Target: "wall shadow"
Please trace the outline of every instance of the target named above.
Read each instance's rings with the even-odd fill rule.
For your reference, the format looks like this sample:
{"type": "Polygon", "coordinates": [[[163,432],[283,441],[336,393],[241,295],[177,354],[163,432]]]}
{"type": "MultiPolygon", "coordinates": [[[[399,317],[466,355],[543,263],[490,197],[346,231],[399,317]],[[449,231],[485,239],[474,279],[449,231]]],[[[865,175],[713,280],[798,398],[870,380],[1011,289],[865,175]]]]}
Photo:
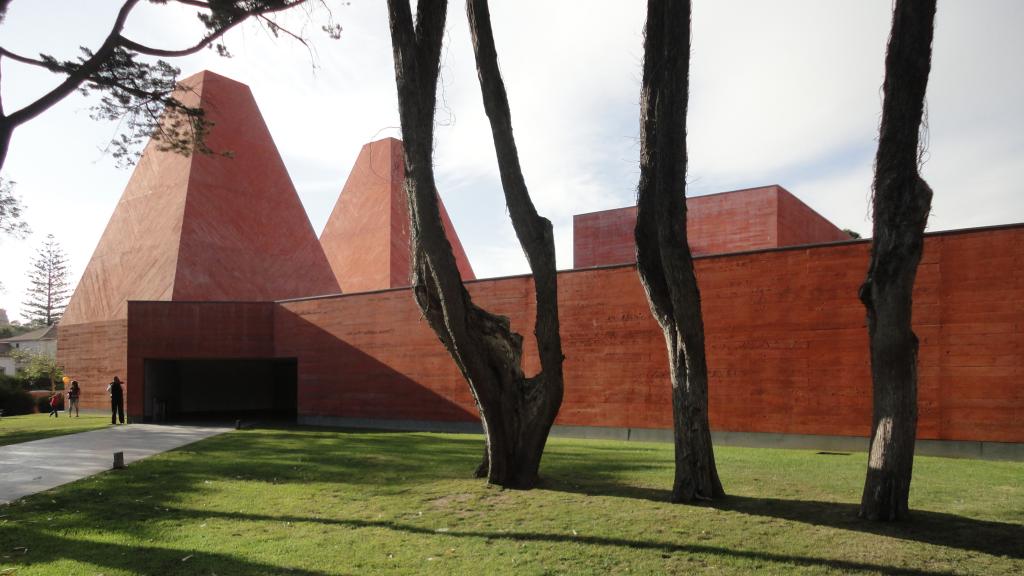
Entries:
{"type": "MultiPolygon", "coordinates": [[[[275,351],[279,356],[298,357],[298,373],[299,415],[367,419],[454,422],[479,422],[479,416],[388,365],[284,306],[278,306],[275,316],[275,351]]],[[[467,386],[461,376],[457,376],[459,385],[467,386]]]]}

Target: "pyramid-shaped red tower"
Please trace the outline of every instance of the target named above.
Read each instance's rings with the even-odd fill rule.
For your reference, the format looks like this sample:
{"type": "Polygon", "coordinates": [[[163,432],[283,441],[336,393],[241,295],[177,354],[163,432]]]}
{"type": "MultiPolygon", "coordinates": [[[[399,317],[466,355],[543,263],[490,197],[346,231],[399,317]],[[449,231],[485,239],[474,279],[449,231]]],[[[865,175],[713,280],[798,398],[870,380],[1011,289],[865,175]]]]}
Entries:
{"type": "MultiPolygon", "coordinates": [[[[410,228],[407,199],[403,188],[404,166],[402,141],[392,138],[386,138],[364,145],[320,238],[325,253],[342,290],[348,293],[409,286],[411,273],[410,228]]],[[[463,281],[476,279],[473,270],[442,202],[438,199],[443,223],[463,281]]]]}
{"type": "Polygon", "coordinates": [[[335,293],[340,289],[248,86],[206,70],[182,81],[178,97],[189,106],[200,105],[213,125],[206,141],[212,150],[231,154],[195,154],[187,156],[158,150],[156,143],[150,141],[122,196],[72,298],[63,319],[63,325],[126,318],[128,300],[235,301],[263,301],[335,293]]]}

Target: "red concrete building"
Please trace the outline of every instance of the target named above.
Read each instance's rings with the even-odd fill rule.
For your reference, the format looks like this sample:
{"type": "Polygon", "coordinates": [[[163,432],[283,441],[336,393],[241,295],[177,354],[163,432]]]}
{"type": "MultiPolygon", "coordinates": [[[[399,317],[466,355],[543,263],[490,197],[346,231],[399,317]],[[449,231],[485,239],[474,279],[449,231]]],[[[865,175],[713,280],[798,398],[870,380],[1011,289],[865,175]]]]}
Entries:
{"type": "MultiPolygon", "coordinates": [[[[147,152],[115,213],[73,303],[79,310],[60,326],[59,360],[83,386],[85,407],[104,408],[103,387],[115,373],[127,379],[127,411],[132,421],[275,414],[311,424],[464,430],[478,429],[476,411],[465,381],[417,309],[408,287],[408,230],[397,194],[401,161],[400,142],[385,139],[365,146],[319,244],[310,243],[305,214],[285,208],[274,213],[280,226],[297,229],[282,235],[285,246],[246,240],[233,222],[259,227],[259,219],[240,213],[250,209],[248,194],[269,205],[289,205],[295,193],[286,177],[265,188],[228,164],[248,155],[245,141],[233,141],[237,156],[179,158],[147,152]],[[272,262],[287,251],[304,269],[273,263],[262,274],[251,271],[262,256],[272,262]],[[195,181],[166,171],[192,170],[201,162],[209,179],[195,181]],[[130,255],[131,242],[149,242],[154,256],[130,255]],[[161,226],[159,239],[132,231],[161,226]],[[205,254],[188,257],[193,246],[205,246],[205,254]],[[190,201],[211,209],[188,211],[190,201]],[[142,279],[125,283],[111,274],[142,279]],[[169,192],[145,182],[168,183],[169,192]],[[375,225],[360,228],[353,217],[375,225]],[[229,238],[214,229],[231,227],[229,238]],[[240,277],[252,284],[235,289],[240,277]]],[[[870,374],[864,311],[856,296],[868,262],[869,242],[841,240],[843,233],[778,186],[691,199],[690,226],[703,298],[710,372],[710,417],[717,441],[822,448],[864,448],[870,425],[870,374]]],[[[919,451],[1024,459],[1024,225],[928,234],[915,293],[914,327],[921,341],[919,451]]],[[[558,274],[565,369],[565,399],[555,433],[639,439],[669,439],[671,405],[664,341],[649,311],[634,265],[614,259],[632,260],[630,209],[577,216],[576,269],[558,274]]],[[[525,339],[525,370],[539,369],[530,327],[534,306],[530,276],[470,281],[467,288],[481,305],[507,316],[525,339]]],[[[221,118],[212,135],[249,130],[258,111],[237,119],[221,118]]],[[[467,278],[473,274],[449,221],[447,230],[467,278]]],[[[228,81],[218,85],[240,100],[245,87],[228,81]]]]}
{"type": "MultiPolygon", "coordinates": [[[[387,138],[364,145],[319,240],[339,284],[344,292],[357,292],[409,286],[411,273],[410,240],[410,221],[404,189],[404,166],[402,142],[393,138],[387,138]]],[[[438,199],[443,223],[463,280],[475,280],[472,268],[442,202],[438,199]]]]}
{"type": "MultiPolygon", "coordinates": [[[[694,255],[718,254],[801,245],[816,244],[850,240],[849,235],[821,216],[781,186],[767,186],[687,198],[687,229],[690,248],[694,255]]],[[[574,269],[631,263],[635,262],[634,230],[636,223],[636,205],[622,208],[575,215],[573,221],[574,269]]]]}

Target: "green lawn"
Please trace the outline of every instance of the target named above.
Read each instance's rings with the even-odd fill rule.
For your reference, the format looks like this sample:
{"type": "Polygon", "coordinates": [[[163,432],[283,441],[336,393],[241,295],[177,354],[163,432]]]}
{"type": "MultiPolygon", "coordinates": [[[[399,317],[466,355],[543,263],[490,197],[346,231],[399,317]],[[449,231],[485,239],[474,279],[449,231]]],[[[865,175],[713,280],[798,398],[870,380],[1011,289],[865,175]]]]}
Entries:
{"type": "Polygon", "coordinates": [[[1024,463],[917,458],[913,491],[914,521],[897,525],[879,525],[855,519],[866,455],[827,455],[806,451],[718,448],[719,469],[730,498],[714,505],[686,506],[666,503],[672,475],[670,445],[552,439],[542,467],[543,486],[533,491],[502,491],[469,477],[481,454],[481,438],[464,435],[335,431],[302,428],[291,430],[248,430],[232,432],[104,474],[0,507],[0,574],[34,575],[71,574],[325,575],[330,574],[641,574],[742,573],[1024,574],[1024,463]]]}
{"type": "Polygon", "coordinates": [[[30,441],[68,434],[77,433],[108,426],[110,421],[109,416],[90,414],[82,414],[77,418],[67,418],[65,412],[61,412],[61,416],[56,419],[45,414],[34,414],[5,417],[0,418],[0,446],[30,441]]]}

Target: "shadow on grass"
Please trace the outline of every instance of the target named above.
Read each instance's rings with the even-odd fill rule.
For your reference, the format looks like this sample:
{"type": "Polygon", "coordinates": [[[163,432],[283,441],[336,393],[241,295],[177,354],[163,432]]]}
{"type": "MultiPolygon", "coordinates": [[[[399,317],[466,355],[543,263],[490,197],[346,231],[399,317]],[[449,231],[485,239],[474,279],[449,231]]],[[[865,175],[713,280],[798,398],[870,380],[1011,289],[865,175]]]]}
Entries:
{"type": "MultiPolygon", "coordinates": [[[[194,470],[177,470],[178,474],[198,477],[242,475],[250,479],[272,479],[276,482],[297,482],[316,481],[384,485],[400,491],[405,486],[446,478],[466,479],[479,460],[481,440],[473,436],[454,437],[402,432],[346,431],[339,442],[338,430],[329,429],[299,428],[305,440],[300,448],[289,442],[286,458],[275,448],[279,441],[273,438],[251,438],[247,443],[247,466],[243,472],[232,457],[218,458],[214,446],[208,443],[207,456],[214,456],[193,464],[194,470]]],[[[1024,558],[1024,526],[927,511],[913,511],[911,521],[896,523],[878,523],[857,519],[857,504],[740,496],[729,496],[723,500],[703,505],[720,510],[865,533],[1012,558],[1024,558]]],[[[619,478],[671,467],[671,463],[650,462],[644,453],[623,459],[621,448],[595,457],[594,447],[581,448],[554,445],[546,457],[544,466],[547,471],[539,487],[546,490],[669,502],[670,490],[624,484],[619,478]]],[[[232,452],[238,449],[236,442],[225,442],[224,448],[232,452]]]]}
{"type": "MultiPolygon", "coordinates": [[[[857,517],[859,505],[848,503],[814,501],[728,495],[721,500],[696,505],[714,509],[838,529],[854,531],[952,548],[1019,559],[1024,557],[1024,525],[975,519],[957,515],[917,510],[912,510],[910,521],[889,523],[867,521],[857,517]]],[[[669,502],[671,490],[623,485],[600,481],[582,484],[570,483],[561,478],[550,478],[542,484],[544,489],[596,496],[608,496],[641,499],[657,502],[669,502]]]]}
{"type": "Polygon", "coordinates": [[[551,534],[539,532],[497,532],[450,530],[440,533],[433,529],[385,520],[378,521],[347,519],[311,518],[296,516],[276,516],[204,510],[175,509],[171,511],[178,517],[192,517],[198,519],[220,518],[233,521],[309,523],[354,528],[374,528],[422,536],[465,538],[517,542],[536,542],[593,546],[610,546],[653,551],[669,554],[702,554],[790,565],[812,567],[827,567],[845,572],[868,571],[895,576],[918,574],[941,576],[955,574],[947,571],[930,571],[917,568],[902,568],[878,564],[745,550],[706,545],[639,540],[598,536],[551,534]]]}
{"type": "MultiPolygon", "coordinates": [[[[5,538],[7,544],[28,549],[23,555],[8,556],[2,564],[12,564],[16,568],[30,568],[35,564],[49,563],[62,558],[91,564],[111,570],[123,570],[130,573],[146,575],[169,574],[208,574],[252,576],[286,574],[298,576],[327,576],[323,572],[271,565],[252,561],[233,555],[155,546],[126,545],[63,537],[44,530],[22,527],[17,541],[5,538]]],[[[0,537],[4,537],[4,531],[0,529],[0,537]]]]}
{"type": "Polygon", "coordinates": [[[5,431],[0,425],[0,446],[5,446],[62,436],[87,432],[103,428],[107,425],[105,423],[94,426],[84,426],[80,428],[67,428],[39,429],[12,431],[5,431]]]}
{"type": "MultiPolygon", "coordinates": [[[[64,508],[72,504],[81,516],[73,521],[110,526],[110,531],[131,532],[134,538],[145,537],[153,508],[160,507],[162,516],[207,518],[220,517],[241,521],[306,522],[431,536],[625,547],[671,554],[704,554],[797,566],[826,567],[840,571],[873,571],[886,574],[948,574],[852,561],[696,544],[534,532],[449,531],[439,535],[429,528],[396,522],[263,515],[191,509],[189,497],[212,481],[239,479],[256,482],[301,484],[311,482],[373,486],[380,492],[402,492],[414,485],[448,479],[468,479],[480,456],[480,437],[393,432],[321,430],[310,428],[228,433],[128,468],[127,472],[99,476],[93,482],[73,484],[46,498],[30,499],[23,508],[10,509],[21,517],[32,517],[51,507],[64,508]],[[101,490],[113,495],[117,519],[111,519],[111,501],[95,498],[101,490]]],[[[717,510],[861,532],[1018,559],[1024,557],[1024,526],[918,511],[910,523],[880,524],[857,520],[854,504],[734,496],[707,506],[717,510]]],[[[652,462],[646,451],[612,450],[597,452],[569,445],[554,444],[545,458],[545,477],[540,488],[547,490],[668,502],[669,490],[627,485],[621,478],[642,478],[654,483],[671,470],[671,462],[652,462]]],[[[215,573],[263,574],[282,571],[275,567],[246,561],[227,554],[197,552],[184,566],[180,559],[192,553],[186,550],[141,547],[146,559],[132,560],[134,547],[74,541],[59,535],[54,527],[20,525],[17,531],[0,532],[0,545],[13,538],[37,540],[30,557],[70,557],[104,566],[129,569],[145,574],[169,573],[172,565],[188,573],[215,573]]],[[[314,576],[319,573],[298,571],[291,573],[314,576]]]]}

